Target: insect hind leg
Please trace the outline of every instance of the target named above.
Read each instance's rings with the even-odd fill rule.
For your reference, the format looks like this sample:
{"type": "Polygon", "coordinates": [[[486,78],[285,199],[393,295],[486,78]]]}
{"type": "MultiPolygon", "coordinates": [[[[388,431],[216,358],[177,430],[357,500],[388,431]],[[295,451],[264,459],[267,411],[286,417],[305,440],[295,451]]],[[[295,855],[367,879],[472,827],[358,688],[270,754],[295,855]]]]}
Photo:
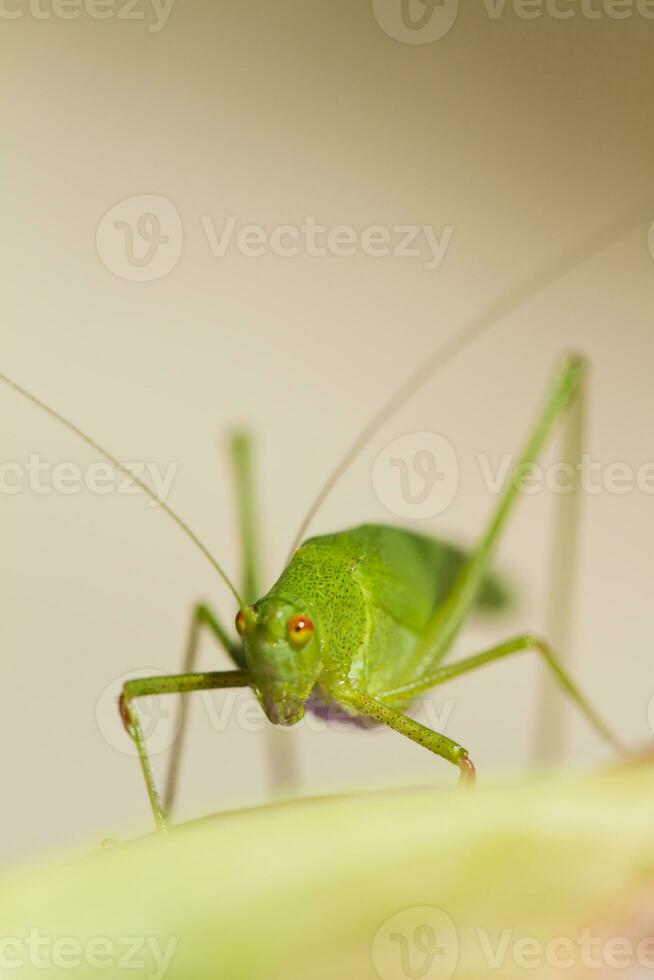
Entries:
{"type": "Polygon", "coordinates": [[[585,362],[579,355],[571,354],[565,357],[548,389],[544,400],[516,463],[507,479],[476,548],[464,564],[449,594],[436,610],[418,643],[416,657],[425,667],[420,673],[425,674],[446,656],[478,596],[499,539],[519,497],[525,472],[535,463],[548,440],[556,422],[574,398],[585,369],[585,362]]]}
{"type": "MultiPolygon", "coordinates": [[[[545,622],[545,634],[556,651],[560,662],[569,662],[571,649],[581,502],[581,481],[580,470],[585,434],[586,373],[579,378],[572,400],[563,415],[563,427],[561,445],[561,463],[571,475],[571,491],[559,492],[554,503],[553,526],[549,564],[549,582],[545,622]]],[[[535,762],[551,764],[559,762],[563,754],[565,741],[564,702],[558,695],[553,677],[544,676],[539,686],[535,721],[532,736],[532,755],[535,762]]]]}

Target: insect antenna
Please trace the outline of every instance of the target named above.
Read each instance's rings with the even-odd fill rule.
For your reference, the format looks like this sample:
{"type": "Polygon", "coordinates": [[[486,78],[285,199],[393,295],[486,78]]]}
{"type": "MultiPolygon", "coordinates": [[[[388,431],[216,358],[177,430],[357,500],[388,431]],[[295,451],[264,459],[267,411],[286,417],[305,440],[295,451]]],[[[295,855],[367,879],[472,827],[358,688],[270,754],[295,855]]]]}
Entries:
{"type": "Polygon", "coordinates": [[[453,336],[437,347],[423,364],[419,365],[381,407],[360,432],[324,483],[307,512],[294,539],[289,555],[289,559],[302,542],[307,530],[323,504],[349,467],[380,429],[411,396],[459,353],[490,330],[505,317],[522,307],[536,295],[544,291],[635,229],[644,221],[652,202],[641,203],[612,223],[592,234],[500,296],[481,312],[472,318],[453,336]]]}
{"type": "Polygon", "coordinates": [[[170,517],[206,558],[228,587],[241,608],[243,603],[235,586],[218,561],[186,522],[149,486],[133,473],[112,454],[77,426],[35,395],[4,374],[0,373],[0,382],[4,383],[61,424],[109,462],[117,470],[137,486],[170,517]]]}

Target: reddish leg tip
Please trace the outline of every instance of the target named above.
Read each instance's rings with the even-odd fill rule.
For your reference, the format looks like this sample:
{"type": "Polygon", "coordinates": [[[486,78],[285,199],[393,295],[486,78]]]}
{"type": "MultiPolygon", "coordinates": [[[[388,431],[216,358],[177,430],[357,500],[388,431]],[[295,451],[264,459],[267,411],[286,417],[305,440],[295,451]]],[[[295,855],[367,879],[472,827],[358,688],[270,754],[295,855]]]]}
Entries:
{"type": "Polygon", "coordinates": [[[474,764],[466,754],[459,760],[460,774],[460,780],[459,785],[474,785],[476,781],[476,770],[474,764]]]}
{"type": "Polygon", "coordinates": [[[119,712],[126,731],[131,737],[132,731],[132,726],[131,713],[126,701],[124,694],[121,694],[118,702],[119,712]]]}

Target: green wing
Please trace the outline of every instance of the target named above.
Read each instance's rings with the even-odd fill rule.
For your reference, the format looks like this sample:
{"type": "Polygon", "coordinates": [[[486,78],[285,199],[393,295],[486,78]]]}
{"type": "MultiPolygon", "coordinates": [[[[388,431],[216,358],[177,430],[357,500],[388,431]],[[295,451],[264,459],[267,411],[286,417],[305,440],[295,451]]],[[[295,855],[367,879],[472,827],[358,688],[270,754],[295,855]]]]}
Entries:
{"type": "MultiPolygon", "coordinates": [[[[360,556],[360,566],[357,570],[357,577],[368,595],[369,600],[392,616],[395,621],[416,633],[420,633],[437,608],[450,591],[467,557],[465,551],[447,541],[391,526],[367,524],[335,536],[341,539],[343,546],[360,556]]],[[[498,576],[492,575],[484,582],[478,600],[478,607],[496,612],[503,609],[509,604],[509,591],[498,576]]]]}

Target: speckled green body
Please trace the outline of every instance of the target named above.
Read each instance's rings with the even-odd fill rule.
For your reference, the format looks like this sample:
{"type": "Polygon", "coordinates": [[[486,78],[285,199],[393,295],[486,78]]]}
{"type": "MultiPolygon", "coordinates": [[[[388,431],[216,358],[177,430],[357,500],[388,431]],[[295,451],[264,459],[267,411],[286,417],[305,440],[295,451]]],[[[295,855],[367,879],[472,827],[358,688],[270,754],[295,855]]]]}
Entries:
{"type": "MultiPolygon", "coordinates": [[[[254,607],[268,643],[256,627],[245,640],[249,667],[263,702],[287,702],[304,703],[310,694],[338,702],[339,687],[345,682],[349,689],[362,691],[399,709],[406,704],[406,698],[386,698],[386,693],[425,674],[434,665],[417,647],[434,613],[452,587],[466,557],[458,548],[434,538],[386,525],[364,525],[339,533],[309,539],[300,547],[271,590],[254,607]],[[286,640],[282,628],[292,611],[307,614],[315,625],[315,635],[305,652],[284,651],[286,640]]],[[[479,601],[488,606],[501,605],[503,595],[494,583],[484,585],[479,601]]]]}
{"type": "MultiPolygon", "coordinates": [[[[401,711],[412,697],[463,674],[521,652],[538,651],[560,685],[602,737],[621,750],[620,743],[589,704],[546,642],[526,632],[470,657],[442,666],[442,661],[475,604],[502,608],[504,593],[487,574],[497,540],[522,486],[522,475],[535,462],[557,419],[580,391],[584,368],[583,358],[573,354],[564,357],[511,475],[502,489],[486,527],[472,553],[467,556],[448,543],[394,527],[366,525],[336,534],[310,539],[300,546],[270,592],[250,606],[256,592],[256,561],[248,441],[235,435],[232,446],[243,548],[243,599],[216,559],[182,519],[143,482],[79,428],[1,373],[0,382],[5,382],[85,441],[159,504],[211,563],[241,606],[234,622],[241,641],[234,643],[214,613],[204,603],[195,607],[185,657],[185,673],[126,680],[118,702],[122,721],[137,750],[157,829],[166,830],[166,812],[158,795],[135,700],[153,695],[251,687],[272,724],[293,725],[302,718],[307,701],[315,711],[327,702],[388,727],[458,767],[461,782],[473,783],[476,769],[466,749],[446,735],[425,726],[401,711]],[[202,626],[209,628],[238,669],[197,673],[193,671],[202,626]]],[[[165,801],[168,811],[174,802],[184,718],[171,760],[165,801]]],[[[576,426],[570,429],[570,451],[579,459],[581,407],[577,399],[576,426]]]]}

